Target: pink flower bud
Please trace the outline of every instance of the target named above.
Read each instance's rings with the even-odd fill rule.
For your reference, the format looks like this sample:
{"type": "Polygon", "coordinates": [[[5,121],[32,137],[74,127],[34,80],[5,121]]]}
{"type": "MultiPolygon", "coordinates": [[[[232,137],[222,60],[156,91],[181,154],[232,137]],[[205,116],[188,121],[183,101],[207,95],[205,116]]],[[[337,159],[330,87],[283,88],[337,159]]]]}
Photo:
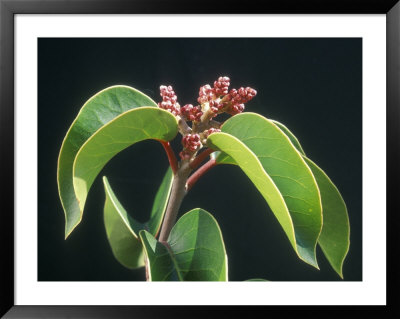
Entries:
{"type": "Polygon", "coordinates": [[[178,102],[177,101],[177,97],[174,91],[173,90],[172,86],[160,86],[160,94],[162,98],[162,102],[158,103],[159,107],[166,110],[170,112],[175,116],[180,114],[180,106],[178,102]]]}
{"type": "Polygon", "coordinates": [[[217,113],[225,106],[220,102],[215,101],[217,100],[211,100],[209,103],[210,108],[212,112],[216,114],[217,113]]]}
{"type": "Polygon", "coordinates": [[[212,100],[214,96],[214,94],[213,90],[210,85],[207,84],[201,87],[200,86],[199,93],[198,102],[201,104],[208,102],[212,100]]]}
{"type": "Polygon", "coordinates": [[[203,114],[199,105],[195,107],[191,104],[187,104],[180,108],[181,114],[187,121],[200,121],[203,114]]]}
{"type": "Polygon", "coordinates": [[[228,113],[232,115],[235,115],[240,113],[244,111],[245,107],[245,105],[243,104],[231,104],[226,111],[228,113]]]}
{"type": "Polygon", "coordinates": [[[173,90],[172,86],[168,85],[170,86],[160,86],[160,94],[162,98],[167,97],[171,98],[175,96],[176,96],[174,91],[173,90]]]}
{"type": "Polygon", "coordinates": [[[256,90],[253,89],[249,87],[244,88],[242,87],[237,90],[235,89],[231,89],[229,93],[228,99],[234,104],[238,104],[245,103],[249,101],[257,94],[256,90]]]}
{"type": "Polygon", "coordinates": [[[200,136],[199,134],[186,134],[182,139],[182,144],[184,148],[184,149],[189,151],[194,152],[199,149],[202,145],[201,141],[200,136]]]}
{"type": "Polygon", "coordinates": [[[230,84],[230,78],[225,76],[223,77],[219,77],[217,81],[214,82],[214,91],[216,96],[219,96],[228,94],[228,88],[230,84]]]}

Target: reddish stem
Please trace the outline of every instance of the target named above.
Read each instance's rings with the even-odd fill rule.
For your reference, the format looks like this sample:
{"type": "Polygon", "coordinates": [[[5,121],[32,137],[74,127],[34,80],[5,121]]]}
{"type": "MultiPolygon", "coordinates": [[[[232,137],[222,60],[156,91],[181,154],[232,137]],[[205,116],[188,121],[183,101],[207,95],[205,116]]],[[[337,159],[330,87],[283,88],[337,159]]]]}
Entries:
{"type": "Polygon", "coordinates": [[[215,159],[211,159],[207,162],[191,175],[188,179],[186,184],[187,192],[189,191],[201,176],[202,176],[213,167],[217,165],[216,161],[215,159]]]}
{"type": "Polygon", "coordinates": [[[200,165],[210,154],[214,152],[214,150],[208,148],[205,150],[196,157],[189,165],[191,169],[195,169],[200,166],[200,165]]]}
{"type": "Polygon", "coordinates": [[[174,175],[176,174],[178,167],[178,162],[174,152],[171,147],[169,142],[159,140],[159,141],[162,145],[163,146],[166,153],[172,170],[174,175]]]}

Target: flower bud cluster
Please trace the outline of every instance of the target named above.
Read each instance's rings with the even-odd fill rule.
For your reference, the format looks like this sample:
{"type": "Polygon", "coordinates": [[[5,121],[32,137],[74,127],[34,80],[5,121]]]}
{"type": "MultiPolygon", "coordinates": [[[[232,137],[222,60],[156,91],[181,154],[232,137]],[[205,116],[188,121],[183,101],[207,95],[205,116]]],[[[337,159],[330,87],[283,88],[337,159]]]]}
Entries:
{"type": "Polygon", "coordinates": [[[212,118],[221,113],[226,112],[233,115],[243,112],[245,107],[244,104],[249,101],[257,94],[256,90],[249,87],[236,89],[232,89],[228,91],[230,83],[230,78],[225,76],[221,76],[214,83],[213,89],[209,84],[200,87],[198,101],[201,105],[202,110],[208,114],[207,118],[212,118]]]}
{"type": "Polygon", "coordinates": [[[207,84],[201,87],[200,86],[199,92],[198,103],[202,104],[204,103],[209,102],[214,99],[214,91],[211,87],[211,86],[207,84]]]}
{"type": "Polygon", "coordinates": [[[229,91],[228,100],[232,102],[234,104],[241,104],[245,103],[249,101],[257,94],[256,90],[253,89],[249,87],[244,88],[242,87],[237,90],[236,89],[232,89],[229,91]]]}
{"type": "Polygon", "coordinates": [[[199,134],[188,134],[184,136],[183,136],[182,140],[183,150],[179,154],[182,159],[188,159],[198,150],[202,147],[201,139],[199,134]]]}
{"type": "Polygon", "coordinates": [[[160,86],[160,94],[163,100],[162,102],[158,103],[159,107],[170,112],[174,115],[176,116],[180,114],[180,106],[178,102],[177,101],[177,97],[174,91],[173,90],[172,86],[160,86]]]}
{"type": "Polygon", "coordinates": [[[186,134],[182,139],[182,144],[184,148],[188,150],[193,152],[199,149],[202,145],[200,139],[200,135],[198,134],[186,134]]]}
{"type": "Polygon", "coordinates": [[[163,101],[157,104],[161,108],[167,110],[177,117],[178,115],[179,130],[183,136],[182,141],[183,149],[179,154],[182,159],[190,161],[195,155],[206,143],[208,137],[215,132],[220,132],[219,123],[212,120],[217,115],[225,112],[232,115],[238,114],[244,111],[246,102],[250,101],[257,94],[256,90],[249,87],[236,89],[229,89],[230,83],[230,78],[226,76],[221,76],[214,82],[212,87],[208,84],[201,86],[199,90],[199,95],[197,99],[199,105],[195,106],[191,104],[187,104],[181,107],[177,101],[177,97],[172,86],[160,86],[160,94],[163,101]],[[186,122],[194,122],[191,128],[186,122]]]}
{"type": "Polygon", "coordinates": [[[245,107],[244,103],[245,103],[251,100],[257,94],[256,90],[253,89],[249,87],[245,88],[241,87],[237,90],[232,88],[226,96],[226,100],[230,102],[226,104],[228,105],[225,111],[229,114],[233,115],[238,114],[244,111],[245,107]]]}
{"type": "Polygon", "coordinates": [[[195,107],[191,104],[187,104],[182,107],[181,107],[180,111],[183,118],[187,121],[200,121],[203,114],[199,105],[195,107]]]}
{"type": "Polygon", "coordinates": [[[245,105],[243,104],[230,104],[226,110],[227,113],[233,115],[235,115],[243,112],[245,108],[245,105]]]}
{"type": "Polygon", "coordinates": [[[214,81],[214,92],[217,97],[219,96],[228,94],[228,88],[230,84],[230,78],[225,76],[223,77],[219,77],[217,81],[214,81]]]}

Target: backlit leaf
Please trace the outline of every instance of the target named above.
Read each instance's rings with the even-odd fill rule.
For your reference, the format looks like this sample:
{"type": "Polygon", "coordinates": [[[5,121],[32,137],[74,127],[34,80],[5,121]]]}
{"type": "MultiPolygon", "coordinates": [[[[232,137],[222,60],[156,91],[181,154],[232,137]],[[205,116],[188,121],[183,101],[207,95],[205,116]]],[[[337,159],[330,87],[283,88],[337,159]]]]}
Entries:
{"type": "Polygon", "coordinates": [[[298,140],[291,131],[282,124],[276,121],[272,121],[289,137],[293,144],[302,154],[306,162],[311,169],[315,177],[320,191],[323,211],[323,227],[318,242],[324,254],[335,271],[343,278],[343,263],[349,249],[350,241],[350,227],[347,209],[344,201],[339,191],[324,171],[313,162],[307,158],[298,140]]]}
{"type": "Polygon", "coordinates": [[[315,250],[322,225],[322,211],[319,190],[315,179],[310,169],[300,154],[293,145],[289,138],[271,121],[255,113],[244,113],[228,119],[221,128],[222,132],[211,134],[207,141],[212,148],[219,150],[228,155],[235,161],[252,181],[268,203],[281,225],[300,258],[311,265],[318,268],[315,250]]]}
{"type": "Polygon", "coordinates": [[[83,106],[70,127],[63,141],[58,159],[57,174],[57,179],[59,191],[59,195],[63,206],[66,220],[65,235],[67,237],[75,226],[79,223],[81,216],[79,205],[74,192],[73,183],[73,163],[77,153],[83,144],[100,128],[121,114],[129,110],[144,106],[149,106],[157,107],[156,103],[150,98],[136,89],[126,86],[119,85],[107,88],[99,92],[88,100],[83,106]]]}

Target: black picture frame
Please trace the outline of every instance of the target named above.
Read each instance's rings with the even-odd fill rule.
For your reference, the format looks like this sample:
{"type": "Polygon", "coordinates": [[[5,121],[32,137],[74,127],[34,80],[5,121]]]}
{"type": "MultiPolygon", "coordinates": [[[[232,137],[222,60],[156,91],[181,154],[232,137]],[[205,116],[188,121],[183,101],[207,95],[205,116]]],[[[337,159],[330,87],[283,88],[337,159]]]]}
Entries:
{"type": "Polygon", "coordinates": [[[350,14],[386,14],[387,28],[387,139],[387,257],[387,305],[372,307],[325,306],[317,308],[330,314],[352,317],[364,312],[380,318],[399,316],[396,289],[399,282],[395,258],[397,249],[395,233],[397,222],[397,210],[395,199],[398,194],[398,173],[399,153],[398,138],[400,129],[399,125],[400,87],[400,31],[400,3],[396,0],[282,0],[266,1],[262,4],[254,1],[246,1],[246,5],[240,2],[230,1],[229,5],[223,2],[200,1],[110,0],[55,0],[51,1],[27,0],[0,0],[0,66],[0,180],[2,181],[0,222],[2,226],[0,233],[1,252],[0,267],[0,314],[6,318],[162,318],[171,316],[178,317],[202,318],[211,314],[221,317],[228,316],[233,310],[237,316],[245,316],[256,311],[266,315],[278,316],[294,314],[302,316],[308,315],[316,310],[309,307],[245,306],[237,307],[215,306],[28,306],[14,305],[14,201],[9,199],[14,199],[14,18],[16,14],[141,14],[149,13],[158,14],[174,13],[199,14],[243,13],[250,14],[258,13],[273,14],[281,13],[350,14]]]}

